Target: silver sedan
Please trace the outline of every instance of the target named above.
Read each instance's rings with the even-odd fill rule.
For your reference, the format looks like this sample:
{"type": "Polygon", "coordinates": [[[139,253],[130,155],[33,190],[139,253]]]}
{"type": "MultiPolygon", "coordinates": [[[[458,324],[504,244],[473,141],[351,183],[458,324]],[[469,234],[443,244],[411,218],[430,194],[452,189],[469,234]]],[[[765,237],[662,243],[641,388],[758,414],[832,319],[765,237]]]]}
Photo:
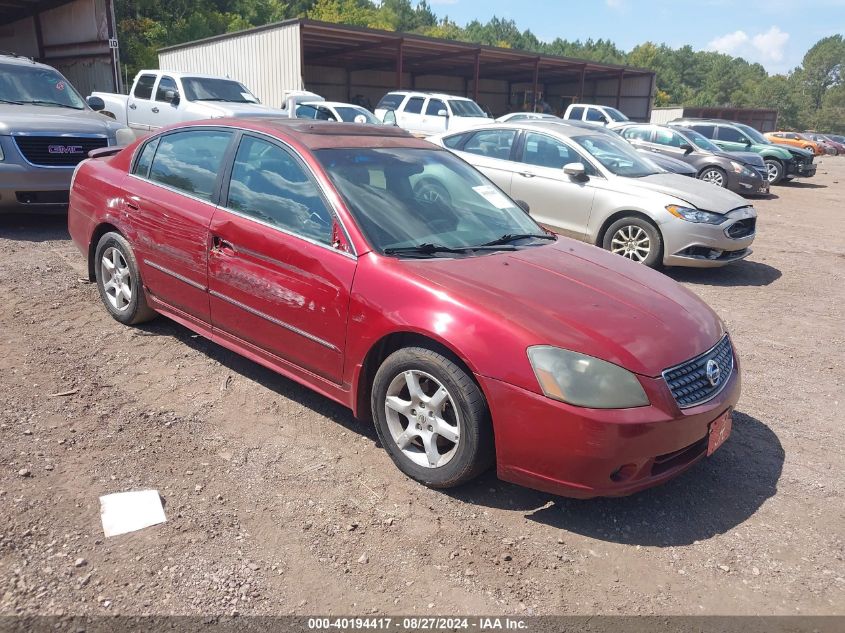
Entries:
{"type": "Polygon", "coordinates": [[[626,141],[605,130],[554,122],[493,123],[473,130],[437,135],[429,140],[452,151],[483,172],[513,199],[526,202],[533,217],[554,230],[596,245],[646,265],[714,267],[742,259],[751,253],[750,246],[755,237],[756,211],[746,200],[731,192],[694,179],[666,172],[636,151],[626,141]]]}

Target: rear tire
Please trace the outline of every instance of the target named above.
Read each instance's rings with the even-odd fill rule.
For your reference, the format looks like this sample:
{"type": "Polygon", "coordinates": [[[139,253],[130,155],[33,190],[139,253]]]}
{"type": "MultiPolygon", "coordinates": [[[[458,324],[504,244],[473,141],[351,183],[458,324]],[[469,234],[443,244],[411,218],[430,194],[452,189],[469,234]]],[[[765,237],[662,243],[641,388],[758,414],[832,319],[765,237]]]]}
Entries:
{"type": "Polygon", "coordinates": [[[783,180],[784,174],[784,167],[780,160],[774,159],[765,159],[765,163],[767,170],[769,184],[776,184],[783,180]]]}
{"type": "Polygon", "coordinates": [[[153,319],[157,313],[147,304],[146,297],[136,258],[128,241],[117,232],[108,232],[101,237],[95,251],[94,267],[97,286],[104,305],[113,318],[126,325],[134,325],[153,319]]]}
{"type": "Polygon", "coordinates": [[[656,226],[641,217],[633,216],[627,216],[616,221],[605,231],[602,243],[604,249],[650,267],[657,268],[662,264],[663,252],[662,236],[656,226]]]}
{"type": "Polygon", "coordinates": [[[393,352],[380,366],[374,379],[371,400],[372,415],[380,442],[400,470],[411,478],[432,488],[449,488],[465,483],[485,471],[494,461],[493,431],[488,406],[478,386],[467,372],[442,354],[426,348],[410,347],[393,352]]]}

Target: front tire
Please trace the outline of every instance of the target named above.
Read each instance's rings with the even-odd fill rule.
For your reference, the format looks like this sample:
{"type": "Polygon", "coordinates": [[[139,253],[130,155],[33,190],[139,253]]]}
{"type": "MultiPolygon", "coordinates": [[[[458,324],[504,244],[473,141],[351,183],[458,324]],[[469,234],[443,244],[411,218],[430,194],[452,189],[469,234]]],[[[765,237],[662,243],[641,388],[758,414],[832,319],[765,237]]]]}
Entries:
{"type": "Polygon", "coordinates": [[[728,181],[726,173],[721,169],[717,167],[707,167],[699,174],[698,179],[718,186],[724,188],[728,186],[728,181]]]}
{"type": "Polygon", "coordinates": [[[126,325],[133,325],[148,321],[156,316],[156,312],[149,307],[135,256],[129,243],[123,236],[115,232],[108,232],[101,237],[95,251],[95,271],[97,286],[104,305],[113,318],[126,325]]]}
{"type": "Polygon", "coordinates": [[[605,232],[602,245],[604,249],[650,267],[657,268],[662,263],[663,249],[662,237],[657,227],[645,219],[635,216],[628,216],[615,221],[605,232]]]}
{"type": "Polygon", "coordinates": [[[784,174],[784,166],[778,159],[765,159],[768,180],[770,184],[776,184],[783,180],[784,174]]]}
{"type": "Polygon", "coordinates": [[[486,401],[478,386],[467,372],[442,354],[423,347],[408,347],[394,352],[379,367],[374,380],[371,399],[372,414],[380,441],[398,468],[412,479],[434,488],[450,488],[467,482],[489,468],[494,458],[492,425],[486,401]]]}

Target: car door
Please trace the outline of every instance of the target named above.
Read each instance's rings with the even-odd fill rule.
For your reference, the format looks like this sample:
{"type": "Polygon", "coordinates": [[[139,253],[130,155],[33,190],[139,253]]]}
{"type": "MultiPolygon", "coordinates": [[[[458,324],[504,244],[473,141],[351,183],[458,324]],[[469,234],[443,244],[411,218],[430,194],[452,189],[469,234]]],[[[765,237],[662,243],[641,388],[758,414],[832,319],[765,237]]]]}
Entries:
{"type": "Polygon", "coordinates": [[[150,111],[150,130],[154,132],[160,128],[169,125],[178,121],[178,102],[172,103],[167,97],[167,92],[172,91],[178,95],[179,90],[176,82],[172,77],[162,74],[156,86],[153,104],[150,111]]]}
{"type": "Polygon", "coordinates": [[[356,265],[356,257],[336,247],[340,229],[329,204],[306,165],[292,150],[281,143],[262,136],[243,133],[221,195],[221,204],[210,223],[211,247],[209,253],[209,290],[212,322],[215,332],[251,347],[274,363],[287,362],[337,383],[341,382],[349,296],[356,265]]]}
{"type": "Polygon", "coordinates": [[[531,215],[535,220],[578,239],[584,239],[595,193],[591,179],[600,176],[593,166],[572,147],[552,136],[537,132],[524,132],[517,151],[518,168],[513,175],[511,187],[511,197],[528,203],[531,215]],[[564,173],[563,168],[567,163],[582,163],[590,180],[576,181],[564,173]]]}
{"type": "Polygon", "coordinates": [[[421,121],[422,129],[428,134],[435,134],[447,131],[448,119],[448,115],[441,115],[440,112],[448,112],[447,107],[443,100],[431,97],[426,102],[421,121]]]}
{"type": "Polygon", "coordinates": [[[127,125],[134,130],[145,133],[149,132],[153,117],[152,109],[155,105],[152,99],[153,93],[157,78],[157,75],[152,73],[140,74],[135,83],[132,93],[127,100],[127,125]]]}
{"type": "Polygon", "coordinates": [[[718,125],[716,128],[717,137],[714,142],[725,151],[729,151],[733,152],[740,151],[749,151],[750,141],[741,131],[732,126],[718,125]]]}
{"type": "Polygon", "coordinates": [[[648,144],[650,149],[662,154],[688,163],[693,162],[689,159],[693,154],[687,152],[686,147],[693,147],[685,138],[675,131],[660,127],[654,129],[652,141],[648,144]]]}
{"type": "Polygon", "coordinates": [[[621,135],[632,145],[636,148],[656,152],[661,152],[662,148],[652,142],[653,128],[647,125],[634,125],[626,127],[621,131],[621,135]]]}
{"type": "Polygon", "coordinates": [[[425,97],[410,97],[401,109],[396,111],[397,122],[400,127],[412,132],[423,132],[422,125],[422,115],[425,97]]]}
{"type": "Polygon", "coordinates": [[[210,322],[208,293],[207,264],[210,222],[215,210],[224,158],[233,136],[233,131],[219,128],[176,131],[152,138],[141,149],[126,184],[126,212],[136,232],[137,252],[144,282],[153,296],[189,316],[206,323],[210,322]]]}
{"type": "Polygon", "coordinates": [[[511,190],[513,174],[519,167],[518,163],[514,162],[512,154],[513,147],[518,131],[511,129],[484,129],[469,134],[462,143],[459,152],[462,158],[471,164],[484,174],[505,192],[510,194],[511,190]]]}

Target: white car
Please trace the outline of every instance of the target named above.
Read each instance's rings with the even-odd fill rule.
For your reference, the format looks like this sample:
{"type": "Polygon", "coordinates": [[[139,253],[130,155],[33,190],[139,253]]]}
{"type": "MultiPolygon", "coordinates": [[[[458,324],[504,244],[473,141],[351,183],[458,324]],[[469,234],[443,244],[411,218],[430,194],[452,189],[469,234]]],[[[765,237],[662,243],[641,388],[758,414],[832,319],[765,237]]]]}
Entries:
{"type": "Polygon", "coordinates": [[[295,111],[296,118],[356,123],[381,125],[383,123],[366,109],[358,105],[340,102],[320,101],[311,101],[298,104],[295,111]]]}
{"type": "Polygon", "coordinates": [[[630,121],[628,117],[617,109],[609,106],[578,103],[568,105],[563,118],[565,120],[581,121],[595,125],[606,126],[613,128],[614,126],[624,124],[630,121]]]}
{"type": "Polygon", "coordinates": [[[89,105],[129,127],[138,136],[144,136],[170,124],[202,119],[230,117],[282,116],[284,111],[261,105],[258,98],[240,82],[227,78],[163,70],[142,70],[137,74],[129,95],[95,92],[87,98],[89,105]]]}
{"type": "Polygon", "coordinates": [[[429,135],[449,131],[463,130],[492,121],[476,102],[468,98],[439,93],[433,93],[410,91],[393,91],[385,95],[379,102],[375,110],[375,116],[381,121],[388,124],[394,124],[412,133],[420,135],[429,135]]]}
{"type": "Polygon", "coordinates": [[[512,112],[499,117],[495,120],[498,122],[512,122],[533,120],[561,121],[560,117],[550,114],[531,112],[512,112]]]}

